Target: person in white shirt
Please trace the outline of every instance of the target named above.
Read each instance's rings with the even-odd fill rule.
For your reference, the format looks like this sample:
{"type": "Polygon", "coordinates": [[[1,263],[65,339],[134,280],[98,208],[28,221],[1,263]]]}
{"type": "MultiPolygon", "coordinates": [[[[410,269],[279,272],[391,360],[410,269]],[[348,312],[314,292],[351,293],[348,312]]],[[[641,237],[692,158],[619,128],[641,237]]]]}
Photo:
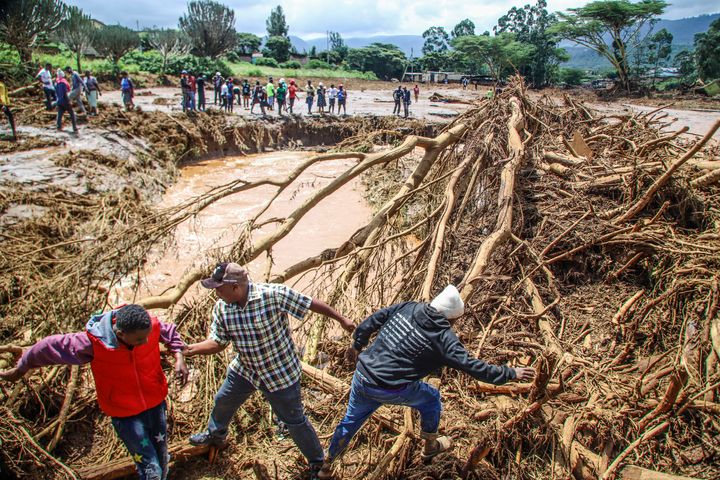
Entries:
{"type": "Polygon", "coordinates": [[[52,72],[52,67],[50,63],[46,63],[45,67],[39,71],[35,78],[39,79],[43,87],[44,92],[45,96],[45,101],[46,109],[50,111],[53,107],[53,104],[57,99],[54,86],[52,80],[53,77],[52,72]]]}
{"type": "Polygon", "coordinates": [[[329,90],[328,88],[329,109],[329,113],[334,114],[335,112],[335,105],[338,92],[338,89],[333,85],[335,84],[331,84],[329,90]]]}
{"type": "Polygon", "coordinates": [[[229,102],[228,98],[230,94],[229,91],[227,84],[224,80],[221,87],[222,106],[224,110],[224,111],[228,112],[230,111],[229,102]]]}

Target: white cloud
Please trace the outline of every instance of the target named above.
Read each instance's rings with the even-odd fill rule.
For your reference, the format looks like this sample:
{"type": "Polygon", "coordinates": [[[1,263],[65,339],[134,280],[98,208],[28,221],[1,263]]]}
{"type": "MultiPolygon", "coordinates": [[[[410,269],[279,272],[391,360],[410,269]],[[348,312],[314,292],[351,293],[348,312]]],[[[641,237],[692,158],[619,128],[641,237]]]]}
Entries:
{"type": "MultiPolygon", "coordinates": [[[[478,33],[492,29],[498,18],[504,14],[513,6],[521,7],[530,2],[526,0],[518,1],[491,0],[463,3],[456,0],[416,0],[412,2],[385,0],[309,0],[260,4],[249,0],[225,0],[224,3],[235,10],[236,30],[265,35],[265,21],[273,7],[279,3],[283,7],[292,35],[308,38],[324,35],[327,30],[338,31],[345,37],[379,35],[418,35],[431,26],[443,26],[449,30],[462,19],[469,18],[474,22],[478,33]]],[[[162,2],[150,2],[139,0],[124,0],[120,2],[108,2],[104,0],[69,0],[68,3],[81,7],[95,18],[109,24],[119,23],[131,27],[150,27],[156,25],[162,27],[175,27],[179,17],[186,12],[187,0],[166,0],[162,2]]],[[[674,19],[714,12],[718,10],[716,3],[703,0],[676,0],[667,9],[662,18],[674,19]]],[[[548,0],[548,10],[557,11],[589,3],[585,0],[548,0]]]]}

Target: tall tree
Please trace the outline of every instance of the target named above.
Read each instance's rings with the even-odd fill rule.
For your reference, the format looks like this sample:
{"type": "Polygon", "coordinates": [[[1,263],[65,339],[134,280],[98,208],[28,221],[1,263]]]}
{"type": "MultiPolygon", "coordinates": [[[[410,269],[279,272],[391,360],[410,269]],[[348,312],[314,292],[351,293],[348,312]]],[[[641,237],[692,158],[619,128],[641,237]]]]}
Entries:
{"type": "Polygon", "coordinates": [[[475,24],[469,19],[464,19],[455,26],[451,32],[452,39],[475,34],[475,24]]]}
{"type": "Polygon", "coordinates": [[[653,67],[653,79],[652,84],[655,85],[659,67],[663,65],[670,57],[672,50],[672,46],[673,36],[670,32],[663,28],[654,34],[649,39],[649,48],[648,61],[653,67]]]}
{"type": "Polygon", "coordinates": [[[514,34],[505,32],[495,36],[464,36],[453,40],[453,48],[472,59],[478,59],[487,67],[490,74],[495,80],[502,80],[513,68],[528,62],[530,57],[534,54],[534,49],[531,45],[517,41],[514,34]]]}
{"type": "Polygon", "coordinates": [[[251,33],[241,32],[237,34],[236,53],[240,55],[250,55],[258,50],[262,43],[262,39],[256,35],[251,33]]]}
{"type": "Polygon", "coordinates": [[[126,27],[118,25],[106,26],[98,30],[94,43],[95,49],[102,55],[109,58],[113,64],[116,73],[119,69],[118,64],[120,59],[129,52],[137,48],[140,43],[140,37],[136,32],[126,27]]]}
{"type": "Polygon", "coordinates": [[[59,39],[63,43],[75,54],[76,60],[77,70],[82,72],[81,60],[81,56],[93,43],[97,34],[97,30],[90,16],[85,14],[81,9],[75,6],[70,6],[67,11],[67,16],[61,23],[57,32],[59,39]]]}
{"type": "Polygon", "coordinates": [[[556,33],[552,33],[551,27],[557,22],[557,17],[553,14],[549,14],[547,10],[547,4],[545,0],[537,0],[536,5],[526,5],[522,8],[512,7],[507,14],[498,19],[498,25],[493,29],[497,33],[509,32],[516,35],[516,40],[533,46],[535,54],[522,73],[528,78],[533,87],[540,88],[547,85],[550,81],[552,75],[561,61],[567,60],[567,55],[564,50],[557,47],[561,37],[556,33]]]}
{"type": "Polygon", "coordinates": [[[646,25],[654,23],[663,12],[668,4],[663,0],[641,0],[635,4],[625,0],[598,0],[582,7],[569,9],[566,13],[559,13],[561,20],[552,30],[573,42],[591,49],[608,60],[616,70],[621,87],[627,91],[631,90],[628,52],[639,45],[647,35],[642,28],[646,25]]]}
{"type": "Polygon", "coordinates": [[[151,47],[159,53],[162,59],[160,75],[164,75],[169,60],[176,57],[187,54],[191,48],[188,37],[183,33],[174,29],[161,29],[152,31],[148,34],[148,41],[151,47]]]}
{"type": "Polygon", "coordinates": [[[349,49],[345,43],[340,33],[331,31],[329,34],[329,52],[327,52],[327,59],[328,63],[334,63],[338,64],[342,62],[347,56],[349,49]]]}
{"type": "Polygon", "coordinates": [[[285,62],[290,59],[291,43],[288,37],[280,36],[272,36],[267,39],[263,53],[263,55],[273,58],[279,62],[285,62]]]}
{"type": "Polygon", "coordinates": [[[421,34],[425,40],[422,48],[422,52],[424,55],[435,52],[443,52],[448,51],[450,39],[446,31],[443,27],[431,27],[421,34]]]}
{"type": "Polygon", "coordinates": [[[237,33],[234,26],[235,24],[234,11],[225,5],[212,0],[195,0],[188,3],[188,12],[179,19],[179,27],[190,39],[193,53],[214,59],[230,51],[237,45],[237,33]]]}
{"type": "Polygon", "coordinates": [[[708,31],[695,35],[695,54],[699,75],[705,80],[710,80],[720,78],[720,19],[717,19],[710,24],[708,31]]]}
{"type": "Polygon", "coordinates": [[[3,0],[0,4],[0,40],[10,45],[18,51],[22,64],[28,64],[31,60],[32,52],[35,47],[57,29],[66,15],[67,7],[61,0],[3,0]]]}
{"type": "Polygon", "coordinates": [[[282,7],[279,5],[271,11],[270,15],[266,21],[266,26],[269,37],[277,36],[284,37],[288,37],[289,27],[286,21],[282,7]]]}

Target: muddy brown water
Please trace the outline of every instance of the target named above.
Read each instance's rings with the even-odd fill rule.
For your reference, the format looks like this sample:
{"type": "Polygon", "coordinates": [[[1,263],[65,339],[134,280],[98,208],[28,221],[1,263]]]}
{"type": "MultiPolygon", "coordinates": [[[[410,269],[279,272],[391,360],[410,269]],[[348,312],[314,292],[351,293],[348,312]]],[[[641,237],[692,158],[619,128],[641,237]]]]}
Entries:
{"type": "MultiPolygon", "coordinates": [[[[242,223],[256,214],[276,191],[276,187],[264,186],[221,199],[204,210],[200,214],[178,226],[172,247],[163,252],[158,250],[151,252],[138,286],[132,285],[135,279],[126,279],[116,293],[115,302],[132,301],[143,296],[160,294],[175,285],[186,270],[203,263],[206,251],[215,247],[228,247],[238,236],[242,223]]],[[[364,200],[360,181],[355,179],[325,199],[303,217],[293,230],[274,247],[272,273],[278,273],[296,262],[317,254],[326,248],[338,246],[360,227],[366,224],[372,212],[364,200]]],[[[282,151],[252,155],[204,160],[184,166],[176,183],[164,195],[158,208],[174,206],[237,178],[252,181],[271,176],[284,177],[313,154],[305,152],[282,151]]],[[[314,165],[307,170],[273,202],[273,206],[261,216],[261,220],[286,216],[318,190],[328,184],[339,174],[355,163],[351,160],[333,160],[314,165]]],[[[248,266],[253,281],[263,281],[267,257],[261,256],[248,266]]],[[[273,231],[278,224],[270,224],[255,232],[253,238],[257,239],[273,231]]],[[[189,291],[190,296],[197,295],[201,288],[197,284],[189,291]]],[[[301,281],[295,286],[300,289],[304,286],[301,281]]]]}

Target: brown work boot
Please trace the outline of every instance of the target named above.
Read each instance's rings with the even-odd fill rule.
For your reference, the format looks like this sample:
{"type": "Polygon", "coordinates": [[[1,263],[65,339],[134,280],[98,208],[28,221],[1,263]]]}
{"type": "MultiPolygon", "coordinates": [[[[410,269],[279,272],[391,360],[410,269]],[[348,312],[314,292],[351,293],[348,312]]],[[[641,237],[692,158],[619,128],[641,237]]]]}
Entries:
{"type": "Polygon", "coordinates": [[[421,432],[420,438],[426,441],[423,449],[422,458],[423,461],[428,461],[437,455],[450,449],[452,445],[451,438],[444,436],[438,436],[437,432],[433,433],[421,432]]]}

